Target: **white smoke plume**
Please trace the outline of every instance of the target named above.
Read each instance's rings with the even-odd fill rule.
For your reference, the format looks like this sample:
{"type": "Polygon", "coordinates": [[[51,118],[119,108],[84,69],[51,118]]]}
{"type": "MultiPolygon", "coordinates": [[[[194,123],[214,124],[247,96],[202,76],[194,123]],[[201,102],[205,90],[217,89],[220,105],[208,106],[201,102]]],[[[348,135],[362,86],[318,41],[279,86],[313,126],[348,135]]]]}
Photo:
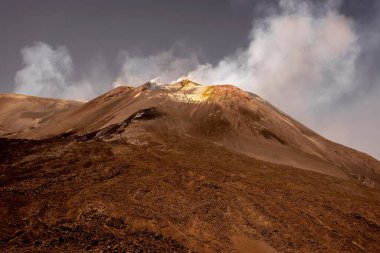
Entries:
{"type": "Polygon", "coordinates": [[[282,13],[268,18],[254,27],[251,33],[251,41],[248,48],[224,59],[215,66],[204,64],[188,74],[188,78],[205,83],[228,83],[235,84],[244,89],[253,91],[295,114],[317,108],[330,102],[351,89],[355,68],[354,63],[359,51],[356,35],[352,28],[350,20],[332,10],[328,9],[323,13],[313,15],[310,6],[305,4],[294,5],[294,2],[281,1],[282,13]]]}
{"type": "Polygon", "coordinates": [[[185,75],[190,71],[196,68],[200,64],[195,54],[191,54],[184,57],[179,57],[177,54],[178,49],[174,47],[170,49],[147,57],[140,57],[132,55],[126,51],[119,52],[123,62],[118,79],[119,80],[116,84],[121,82],[131,85],[139,85],[153,79],[161,83],[169,83],[174,80],[178,79],[178,77],[185,75]]]}
{"type": "Polygon", "coordinates": [[[26,47],[21,50],[21,54],[23,59],[24,68],[17,72],[15,78],[15,93],[19,93],[47,97],[53,97],[77,99],[90,98],[94,97],[96,93],[94,92],[92,84],[85,80],[77,82],[70,82],[73,69],[73,62],[68,50],[64,47],[53,48],[47,44],[42,42],[37,42],[32,46],[26,47]]]}

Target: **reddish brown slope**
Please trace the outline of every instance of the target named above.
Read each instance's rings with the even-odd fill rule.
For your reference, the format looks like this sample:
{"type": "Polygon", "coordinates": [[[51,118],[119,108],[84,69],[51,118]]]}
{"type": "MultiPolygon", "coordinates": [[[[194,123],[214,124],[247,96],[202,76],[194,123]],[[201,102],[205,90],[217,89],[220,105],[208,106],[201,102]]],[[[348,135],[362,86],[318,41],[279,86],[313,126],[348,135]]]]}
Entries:
{"type": "MultiPolygon", "coordinates": [[[[2,252],[200,252],[256,252],[265,253],[277,251],[282,252],[380,252],[380,191],[353,182],[317,173],[261,161],[214,145],[208,141],[181,135],[168,135],[163,132],[156,132],[143,139],[147,143],[137,145],[121,140],[106,142],[98,139],[87,141],[72,137],[36,141],[24,140],[0,140],[0,225],[0,248],[2,252]]],[[[146,120],[133,123],[148,126],[149,121],[153,126],[156,120],[146,120]]]]}
{"type": "Polygon", "coordinates": [[[125,138],[138,144],[140,138],[159,130],[204,139],[227,148],[259,159],[313,171],[345,179],[354,178],[372,187],[379,182],[380,162],[367,155],[327,140],[299,123],[256,95],[241,90],[231,85],[209,86],[203,86],[186,80],[171,85],[159,86],[153,83],[148,83],[137,88],[119,87],[77,108],[53,117],[36,128],[19,133],[16,137],[29,138],[45,138],[67,133],[79,135],[84,135],[105,129],[98,136],[110,138],[125,138]],[[147,129],[144,124],[136,124],[134,118],[150,107],[163,117],[158,117],[147,129]]]}

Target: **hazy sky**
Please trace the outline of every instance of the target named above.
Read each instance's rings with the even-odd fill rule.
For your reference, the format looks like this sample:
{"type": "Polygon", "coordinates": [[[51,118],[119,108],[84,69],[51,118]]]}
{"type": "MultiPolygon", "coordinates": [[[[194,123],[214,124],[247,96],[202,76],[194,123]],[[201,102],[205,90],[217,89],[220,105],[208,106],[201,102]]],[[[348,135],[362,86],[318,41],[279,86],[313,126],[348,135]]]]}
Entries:
{"type": "Polygon", "coordinates": [[[262,96],[317,132],[330,139],[366,152],[380,159],[380,27],[380,0],[317,0],[313,1],[269,0],[255,1],[251,0],[123,0],[0,0],[0,92],[7,93],[14,92],[45,96],[88,99],[112,88],[117,80],[137,85],[156,77],[162,82],[169,82],[181,77],[188,77],[202,83],[231,83],[262,96]]]}

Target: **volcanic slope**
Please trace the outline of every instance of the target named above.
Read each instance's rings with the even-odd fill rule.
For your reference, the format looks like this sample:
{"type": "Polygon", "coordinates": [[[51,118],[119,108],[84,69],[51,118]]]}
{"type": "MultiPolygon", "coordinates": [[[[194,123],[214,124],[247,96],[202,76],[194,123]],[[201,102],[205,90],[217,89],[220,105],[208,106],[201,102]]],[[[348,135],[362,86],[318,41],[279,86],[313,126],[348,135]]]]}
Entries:
{"type": "Polygon", "coordinates": [[[0,94],[0,136],[18,136],[18,135],[33,129],[39,126],[39,124],[46,122],[53,116],[58,116],[62,113],[75,109],[84,103],[80,101],[44,98],[17,94],[0,94]]]}
{"type": "MultiPolygon", "coordinates": [[[[262,160],[313,171],[345,179],[353,179],[372,187],[379,185],[380,181],[380,162],[365,154],[344,146],[332,142],[315,133],[258,96],[241,90],[231,85],[203,86],[188,80],[183,80],[177,83],[166,85],[159,85],[149,82],[137,88],[122,86],[116,88],[88,102],[55,115],[51,115],[36,126],[2,134],[10,138],[44,139],[60,135],[68,135],[89,136],[106,139],[123,138],[134,144],[142,143],[155,131],[194,137],[202,139],[240,153],[262,160]],[[149,121],[137,120],[148,116],[149,121]]],[[[31,114],[35,113],[34,108],[25,108],[19,111],[18,115],[31,114]]],[[[0,125],[8,120],[0,117],[0,125]]]]}

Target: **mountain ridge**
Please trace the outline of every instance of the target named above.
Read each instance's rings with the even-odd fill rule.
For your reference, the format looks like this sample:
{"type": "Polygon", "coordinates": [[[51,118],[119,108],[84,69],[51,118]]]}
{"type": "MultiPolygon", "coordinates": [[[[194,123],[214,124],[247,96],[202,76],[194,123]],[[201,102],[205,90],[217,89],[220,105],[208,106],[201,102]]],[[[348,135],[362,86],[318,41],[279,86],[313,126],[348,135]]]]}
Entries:
{"type": "MultiPolygon", "coordinates": [[[[103,132],[102,139],[124,138],[136,143],[142,142],[157,131],[187,135],[197,138],[204,139],[227,148],[262,160],[296,167],[346,179],[352,178],[369,186],[374,187],[380,183],[380,162],[366,154],[330,141],[314,132],[273,105],[255,94],[244,91],[232,85],[218,85],[204,86],[189,80],[183,80],[174,83],[161,85],[153,82],[148,82],[138,87],[122,86],[117,87],[85,103],[77,103],[46,118],[45,116],[35,122],[33,126],[13,133],[3,133],[4,137],[11,138],[44,139],[64,134],[68,135],[89,136],[95,132],[103,132]],[[156,113],[166,116],[153,118],[148,121],[135,119],[127,124],[124,123],[133,115],[155,107],[156,113]],[[105,129],[117,126],[119,134],[115,135],[105,136],[105,129]]],[[[0,124],[5,124],[4,119],[0,118],[0,124]]]]}

